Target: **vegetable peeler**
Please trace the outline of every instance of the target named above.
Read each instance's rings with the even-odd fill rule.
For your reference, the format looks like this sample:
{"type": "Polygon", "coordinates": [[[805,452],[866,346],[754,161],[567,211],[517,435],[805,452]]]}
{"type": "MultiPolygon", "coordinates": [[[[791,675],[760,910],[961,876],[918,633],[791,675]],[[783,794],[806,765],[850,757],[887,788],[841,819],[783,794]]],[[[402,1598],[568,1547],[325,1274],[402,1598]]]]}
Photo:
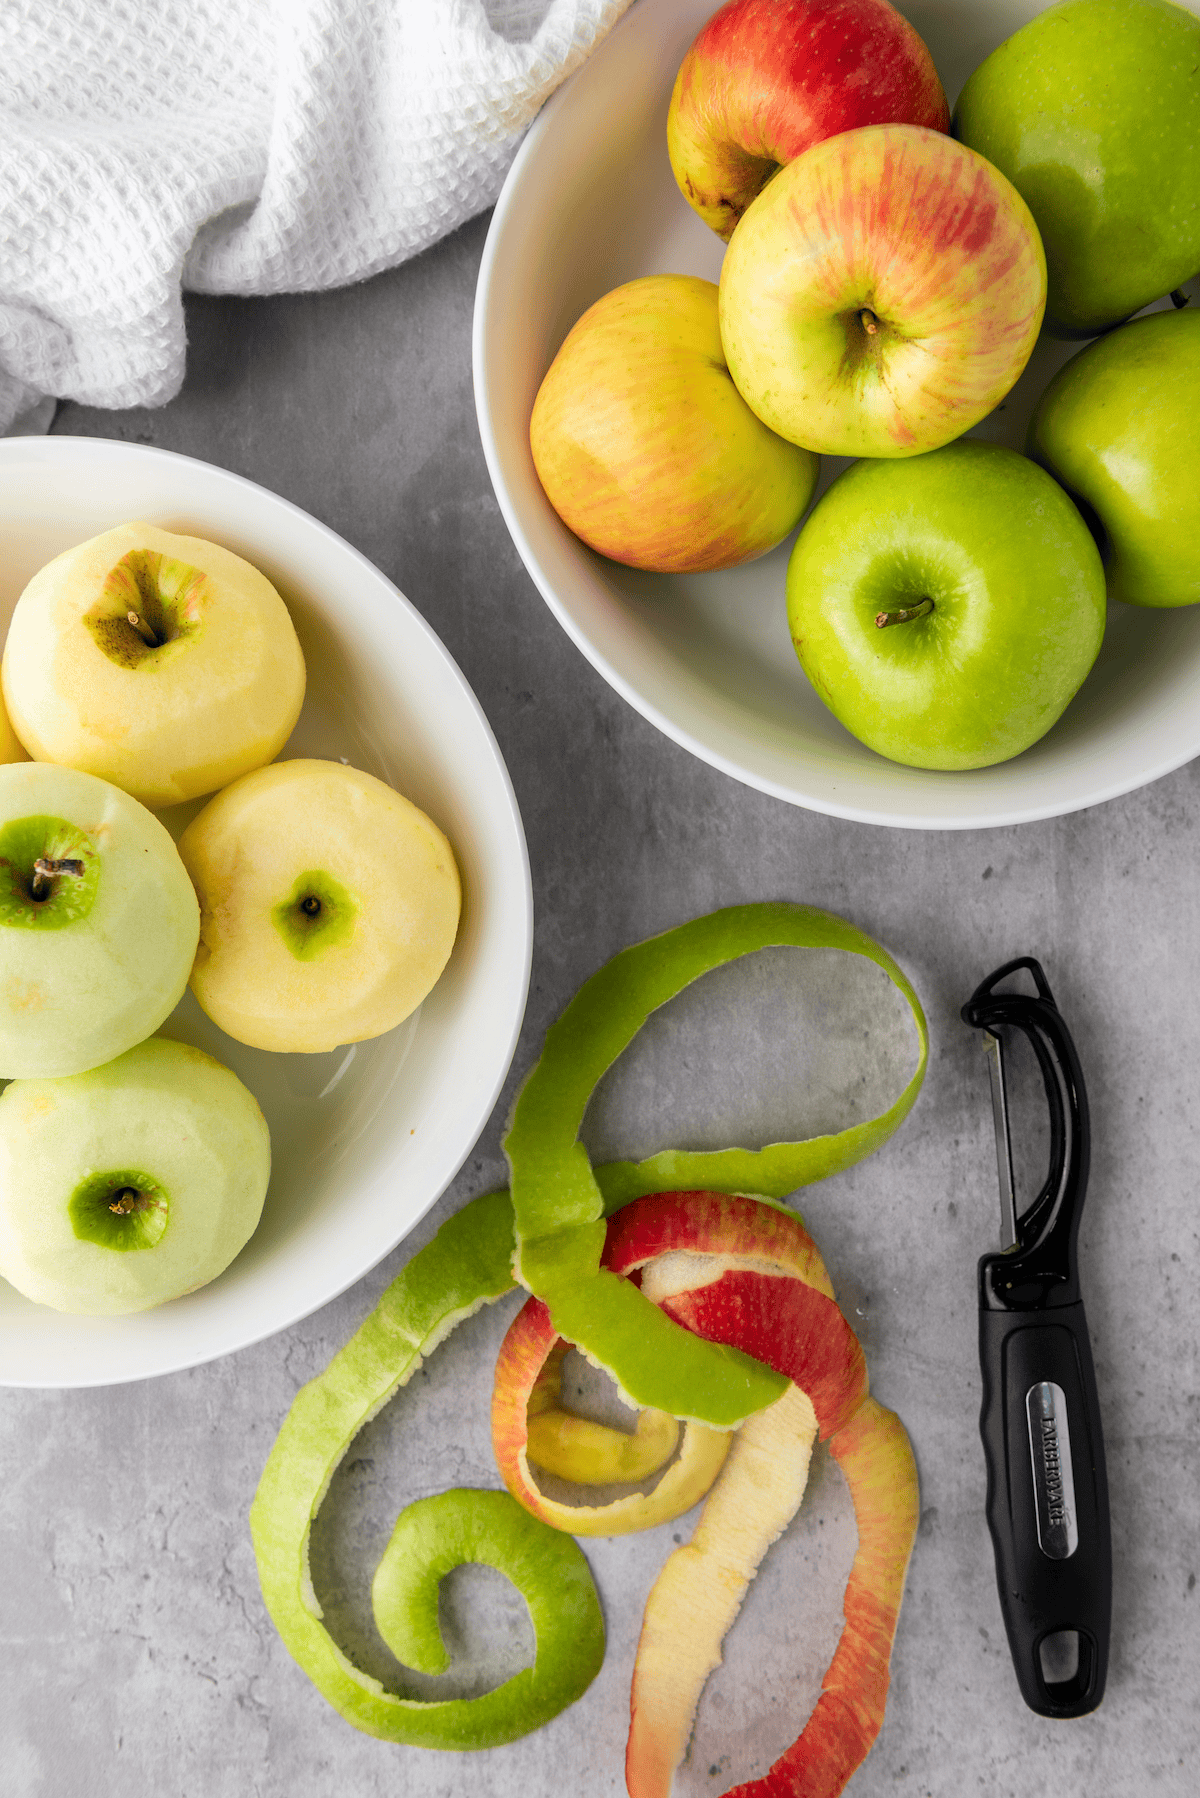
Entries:
{"type": "Polygon", "coordinates": [[[1000,967],[977,988],[960,1014],[969,1026],[981,1028],[991,1078],[1002,1217],[1002,1252],[983,1255],[978,1268],[983,1396],[980,1424],[988,1476],[986,1515],[994,1546],[1001,1608],[1022,1696],[1031,1709],[1044,1717],[1082,1717],[1101,1703],[1106,1682],[1111,1606],[1111,1536],[1103,1441],[1094,1370],[1076,1263],[1076,1241],[1090,1166],[1089,1108],[1077,1052],[1039,962],[1023,956],[1000,967]],[[1050,1165],[1045,1184],[1019,1218],[1016,1213],[1004,1046],[1007,1032],[1021,1031],[1037,1056],[1050,1113],[1050,1165]],[[996,991],[1002,982],[1025,970],[1033,979],[1037,995],[996,991]]]}

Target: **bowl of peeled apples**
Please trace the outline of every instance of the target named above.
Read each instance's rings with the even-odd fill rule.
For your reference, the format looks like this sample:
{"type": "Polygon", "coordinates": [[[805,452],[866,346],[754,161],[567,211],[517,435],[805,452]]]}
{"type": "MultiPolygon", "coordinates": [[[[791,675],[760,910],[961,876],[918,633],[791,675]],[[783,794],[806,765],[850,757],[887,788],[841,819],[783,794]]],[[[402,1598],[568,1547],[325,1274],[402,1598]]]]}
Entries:
{"type": "Polygon", "coordinates": [[[193,1365],[260,1339],[308,1313],[354,1282],[404,1236],[454,1176],[491,1112],[512,1056],[525,1004],[531,948],[530,876],[520,817],[496,742],[465,680],[429,626],[377,568],[317,521],[249,481],[182,456],[123,443],[54,437],[0,442],[0,641],[0,1209],[0,1384],[58,1386],[118,1382],[193,1365]]]}

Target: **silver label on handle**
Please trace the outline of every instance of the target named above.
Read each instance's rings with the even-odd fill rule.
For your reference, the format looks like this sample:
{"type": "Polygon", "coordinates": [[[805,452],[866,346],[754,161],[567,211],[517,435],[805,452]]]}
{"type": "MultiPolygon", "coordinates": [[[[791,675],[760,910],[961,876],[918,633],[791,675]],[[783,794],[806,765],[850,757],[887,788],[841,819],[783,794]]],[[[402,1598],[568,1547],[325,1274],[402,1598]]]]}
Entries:
{"type": "Polygon", "coordinates": [[[1077,1550],[1078,1534],[1070,1439],[1065,1396],[1060,1386],[1047,1380],[1029,1387],[1026,1404],[1036,1506],[1036,1517],[1039,1546],[1048,1559],[1065,1560],[1077,1550]]]}

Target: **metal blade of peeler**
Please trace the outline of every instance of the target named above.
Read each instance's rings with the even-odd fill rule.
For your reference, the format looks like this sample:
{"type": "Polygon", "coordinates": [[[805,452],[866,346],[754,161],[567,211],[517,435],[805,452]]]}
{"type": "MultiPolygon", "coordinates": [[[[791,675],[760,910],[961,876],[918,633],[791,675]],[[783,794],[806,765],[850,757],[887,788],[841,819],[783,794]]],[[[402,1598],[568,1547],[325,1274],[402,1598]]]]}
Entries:
{"type": "Polygon", "coordinates": [[[1001,1212],[1001,1249],[1006,1252],[1017,1245],[1017,1234],[1013,1172],[1002,1042],[998,1036],[985,1029],[982,1034],[984,1052],[988,1058],[994,1123],[1001,1212]]]}

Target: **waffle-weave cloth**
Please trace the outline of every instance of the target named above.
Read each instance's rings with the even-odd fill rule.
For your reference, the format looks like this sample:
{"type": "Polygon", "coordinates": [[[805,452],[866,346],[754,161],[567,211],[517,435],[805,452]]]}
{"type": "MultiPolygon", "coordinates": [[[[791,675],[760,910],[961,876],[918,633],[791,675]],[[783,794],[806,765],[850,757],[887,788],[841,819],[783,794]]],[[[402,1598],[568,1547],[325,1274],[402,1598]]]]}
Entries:
{"type": "Polygon", "coordinates": [[[186,364],[182,291],[242,295],[321,290],[364,279],[413,255],[494,202],[522,135],[544,101],[602,38],[631,0],[0,0],[0,432],[45,394],[105,407],[160,404],[178,391],[186,364]]]}

